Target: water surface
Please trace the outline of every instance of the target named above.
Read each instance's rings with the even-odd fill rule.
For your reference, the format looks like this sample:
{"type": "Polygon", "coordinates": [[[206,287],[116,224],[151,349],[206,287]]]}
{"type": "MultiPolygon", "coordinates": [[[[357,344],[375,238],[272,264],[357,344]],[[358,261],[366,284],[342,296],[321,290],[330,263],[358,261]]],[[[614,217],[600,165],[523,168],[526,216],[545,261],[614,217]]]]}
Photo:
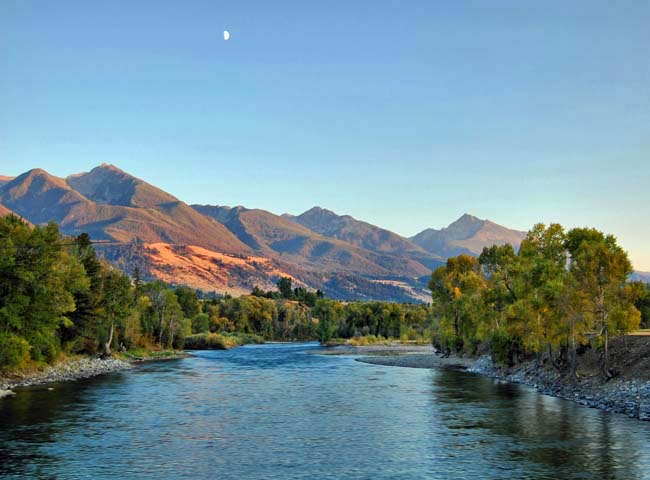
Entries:
{"type": "Polygon", "coordinates": [[[363,364],[349,357],[308,354],[317,344],[270,344],[223,351],[196,352],[196,357],[144,365],[134,370],[71,383],[19,389],[16,396],[0,401],[0,478],[75,478],[236,479],[261,478],[294,479],[405,479],[564,478],[625,479],[650,478],[650,424],[535,393],[530,389],[456,371],[411,369],[363,364]]]}

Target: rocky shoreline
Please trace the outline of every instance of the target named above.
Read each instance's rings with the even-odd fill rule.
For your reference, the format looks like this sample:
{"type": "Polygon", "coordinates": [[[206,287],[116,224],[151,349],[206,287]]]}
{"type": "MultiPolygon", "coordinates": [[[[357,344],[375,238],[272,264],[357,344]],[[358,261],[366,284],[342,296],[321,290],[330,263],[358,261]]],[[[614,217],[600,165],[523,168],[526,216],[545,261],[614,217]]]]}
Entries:
{"type": "Polygon", "coordinates": [[[489,356],[483,356],[477,360],[466,371],[501,380],[525,385],[534,388],[540,393],[576,402],[587,407],[600,409],[605,411],[624,414],[629,417],[646,421],[650,421],[650,382],[645,380],[625,379],[615,379],[604,382],[597,376],[577,379],[574,383],[568,380],[556,372],[537,368],[532,362],[512,368],[504,368],[494,364],[489,356]]]}
{"type": "Polygon", "coordinates": [[[538,368],[533,361],[509,368],[494,364],[488,354],[479,358],[455,357],[444,357],[424,351],[422,347],[414,349],[403,346],[384,346],[372,348],[365,347],[341,348],[328,354],[345,354],[362,355],[357,361],[370,364],[414,368],[445,368],[461,370],[500,380],[529,386],[543,394],[576,402],[586,407],[595,408],[610,412],[623,414],[631,418],[650,421],[650,383],[647,379],[619,378],[604,382],[597,374],[572,381],[551,368],[538,368]]]}
{"type": "Polygon", "coordinates": [[[187,357],[186,353],[181,353],[163,357],[155,356],[142,358],[138,357],[133,357],[128,361],[112,358],[107,359],[86,357],[62,362],[48,367],[41,371],[27,373],[19,376],[8,377],[0,377],[0,398],[14,395],[13,388],[24,387],[64,381],[73,381],[134,368],[135,364],[143,362],[175,359],[187,357]]]}
{"type": "Polygon", "coordinates": [[[106,359],[94,358],[82,358],[68,361],[67,361],[48,367],[44,370],[13,378],[0,378],[0,398],[11,395],[15,392],[11,391],[16,388],[62,381],[70,381],[93,377],[99,375],[125,370],[134,367],[131,363],[116,359],[110,358],[106,359]]]}

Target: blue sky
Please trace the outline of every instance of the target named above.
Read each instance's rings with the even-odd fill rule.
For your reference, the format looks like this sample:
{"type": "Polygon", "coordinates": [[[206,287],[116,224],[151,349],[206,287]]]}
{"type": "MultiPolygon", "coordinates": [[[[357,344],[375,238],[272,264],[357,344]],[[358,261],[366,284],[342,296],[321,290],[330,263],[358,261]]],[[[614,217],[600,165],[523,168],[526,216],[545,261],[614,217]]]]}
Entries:
{"type": "Polygon", "coordinates": [[[537,222],[559,222],[567,226],[593,226],[617,235],[638,269],[650,270],[650,54],[650,2],[644,1],[415,1],[157,1],[117,2],[2,0],[0,8],[0,173],[15,175],[37,166],[64,177],[107,161],[164,189],[190,203],[238,204],[294,214],[318,205],[411,235],[427,227],[443,227],[465,212],[525,230],[537,222]],[[231,41],[223,41],[223,29],[231,30],[231,41]]]}

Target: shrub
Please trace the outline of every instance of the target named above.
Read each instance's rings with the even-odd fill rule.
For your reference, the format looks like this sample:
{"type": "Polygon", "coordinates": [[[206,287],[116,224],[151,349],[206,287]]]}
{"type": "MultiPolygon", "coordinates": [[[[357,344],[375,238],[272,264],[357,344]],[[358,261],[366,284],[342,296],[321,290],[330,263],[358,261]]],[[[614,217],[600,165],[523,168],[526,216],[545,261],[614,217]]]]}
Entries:
{"type": "Polygon", "coordinates": [[[0,369],[22,367],[30,359],[30,346],[28,342],[22,338],[9,333],[0,333],[0,369]]]}
{"type": "Polygon", "coordinates": [[[514,365],[516,363],[515,359],[517,355],[521,353],[520,342],[513,338],[505,334],[497,332],[491,337],[490,346],[493,361],[496,363],[503,364],[510,366],[514,365]]]}

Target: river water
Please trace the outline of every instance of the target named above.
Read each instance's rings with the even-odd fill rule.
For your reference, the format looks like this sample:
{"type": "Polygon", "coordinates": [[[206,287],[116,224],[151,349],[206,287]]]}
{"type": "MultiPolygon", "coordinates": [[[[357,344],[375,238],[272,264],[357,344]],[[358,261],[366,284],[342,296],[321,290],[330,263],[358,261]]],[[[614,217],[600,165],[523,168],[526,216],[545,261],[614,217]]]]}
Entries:
{"type": "Polygon", "coordinates": [[[133,478],[178,479],[451,479],[568,478],[621,479],[650,478],[650,424],[595,410],[536,393],[530,389],[458,371],[414,369],[367,365],[347,356],[310,355],[316,343],[248,346],[228,351],[203,351],[188,359],[146,364],[133,370],[75,382],[19,389],[14,397],[0,401],[0,478],[122,479],[133,478]]]}

